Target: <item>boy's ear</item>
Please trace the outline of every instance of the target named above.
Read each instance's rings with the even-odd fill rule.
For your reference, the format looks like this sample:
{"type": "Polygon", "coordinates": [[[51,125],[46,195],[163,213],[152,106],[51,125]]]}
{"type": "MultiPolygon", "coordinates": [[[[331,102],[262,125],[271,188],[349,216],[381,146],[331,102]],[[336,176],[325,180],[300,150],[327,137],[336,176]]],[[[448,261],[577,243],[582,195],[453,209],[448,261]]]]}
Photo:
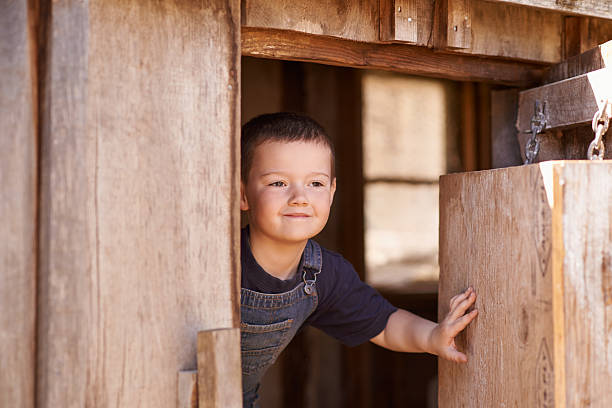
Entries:
{"type": "Polygon", "coordinates": [[[336,186],[336,177],[334,177],[331,184],[330,189],[331,196],[330,201],[330,207],[333,202],[334,194],[335,196],[336,186]]]}
{"type": "Polygon", "coordinates": [[[249,210],[249,207],[246,195],[246,188],[243,182],[241,180],[240,187],[240,207],[241,211],[245,211],[249,210]]]}

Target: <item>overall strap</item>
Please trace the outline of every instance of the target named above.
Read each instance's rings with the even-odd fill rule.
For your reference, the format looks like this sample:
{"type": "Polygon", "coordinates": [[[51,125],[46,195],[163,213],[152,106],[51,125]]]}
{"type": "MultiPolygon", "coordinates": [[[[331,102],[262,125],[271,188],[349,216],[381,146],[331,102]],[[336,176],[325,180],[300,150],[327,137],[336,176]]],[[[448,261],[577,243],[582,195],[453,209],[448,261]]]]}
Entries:
{"type": "Polygon", "coordinates": [[[312,240],[309,239],[304,250],[303,264],[302,268],[303,272],[302,278],[304,283],[304,291],[307,295],[311,294],[316,283],[317,275],[321,272],[322,266],[322,252],[319,244],[312,240]]]}

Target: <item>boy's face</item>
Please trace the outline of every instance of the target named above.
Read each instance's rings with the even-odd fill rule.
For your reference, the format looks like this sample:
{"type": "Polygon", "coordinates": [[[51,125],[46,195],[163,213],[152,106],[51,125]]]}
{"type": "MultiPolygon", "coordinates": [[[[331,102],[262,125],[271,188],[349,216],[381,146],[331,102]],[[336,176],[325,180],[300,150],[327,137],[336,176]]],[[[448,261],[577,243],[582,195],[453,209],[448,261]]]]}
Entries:
{"type": "Polygon", "coordinates": [[[328,147],[322,144],[310,142],[266,142],[256,147],[246,185],[241,184],[241,210],[248,211],[251,234],[260,234],[273,241],[287,243],[303,242],[319,233],[326,224],[336,187],[336,183],[331,174],[331,153],[328,147]]]}

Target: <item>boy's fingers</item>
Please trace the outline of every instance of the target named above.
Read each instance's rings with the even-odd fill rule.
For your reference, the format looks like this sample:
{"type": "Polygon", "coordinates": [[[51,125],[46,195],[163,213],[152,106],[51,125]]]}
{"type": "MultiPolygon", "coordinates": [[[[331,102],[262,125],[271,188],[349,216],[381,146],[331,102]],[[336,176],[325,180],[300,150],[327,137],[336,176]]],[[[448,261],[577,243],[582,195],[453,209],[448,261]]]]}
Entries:
{"type": "Polygon", "coordinates": [[[470,295],[473,291],[472,287],[470,287],[463,292],[452,297],[449,303],[450,309],[452,310],[457,303],[460,302],[470,295]]]}
{"type": "Polygon", "coordinates": [[[464,315],[468,308],[475,303],[477,297],[475,293],[471,292],[466,298],[459,303],[455,305],[455,308],[451,310],[450,314],[452,319],[457,319],[464,315]]]}
{"type": "Polygon", "coordinates": [[[457,319],[453,325],[453,331],[457,334],[463,330],[464,330],[467,325],[475,319],[478,314],[478,310],[476,309],[474,310],[473,310],[469,313],[464,315],[458,319],[457,319]]]}

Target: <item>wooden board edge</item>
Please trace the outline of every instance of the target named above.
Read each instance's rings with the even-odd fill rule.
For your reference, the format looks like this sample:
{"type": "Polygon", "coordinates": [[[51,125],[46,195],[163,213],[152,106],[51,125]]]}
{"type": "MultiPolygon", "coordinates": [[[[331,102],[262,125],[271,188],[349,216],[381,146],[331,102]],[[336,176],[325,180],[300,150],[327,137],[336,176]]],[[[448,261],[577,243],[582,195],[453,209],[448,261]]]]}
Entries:
{"type": "Polygon", "coordinates": [[[417,75],[463,81],[475,81],[522,87],[532,86],[540,83],[546,67],[540,64],[481,57],[469,55],[438,52],[425,47],[403,44],[371,44],[287,30],[242,27],[242,56],[308,62],[348,67],[385,70],[417,75]]]}

